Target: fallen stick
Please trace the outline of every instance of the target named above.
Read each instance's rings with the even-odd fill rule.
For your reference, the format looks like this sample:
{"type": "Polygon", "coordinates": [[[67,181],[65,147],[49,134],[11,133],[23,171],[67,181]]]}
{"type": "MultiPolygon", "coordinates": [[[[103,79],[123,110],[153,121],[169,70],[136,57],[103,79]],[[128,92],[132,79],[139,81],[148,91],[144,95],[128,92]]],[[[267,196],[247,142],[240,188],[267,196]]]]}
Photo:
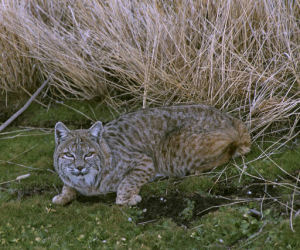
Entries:
{"type": "Polygon", "coordinates": [[[14,114],[5,122],[0,126],[0,133],[3,130],[12,122],[21,114],[27,109],[32,102],[39,94],[48,83],[50,81],[51,77],[51,75],[48,79],[43,82],[43,83],[30,98],[23,107],[14,114]]]}

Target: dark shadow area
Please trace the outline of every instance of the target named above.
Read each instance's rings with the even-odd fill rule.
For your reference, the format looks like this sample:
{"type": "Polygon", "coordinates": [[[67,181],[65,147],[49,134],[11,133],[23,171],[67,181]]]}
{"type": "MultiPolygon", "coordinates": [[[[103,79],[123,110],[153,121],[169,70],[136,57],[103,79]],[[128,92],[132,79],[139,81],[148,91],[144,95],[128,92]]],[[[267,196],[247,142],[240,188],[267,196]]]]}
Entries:
{"type": "Polygon", "coordinates": [[[40,187],[42,186],[33,186],[35,187],[24,188],[16,190],[13,191],[13,194],[16,195],[17,200],[21,200],[27,197],[30,197],[36,195],[41,195],[47,193],[54,193],[54,189],[53,186],[46,186],[40,187]]]}
{"type": "Polygon", "coordinates": [[[84,196],[79,194],[77,198],[77,202],[78,201],[82,203],[88,204],[99,203],[103,203],[109,205],[114,205],[115,203],[116,197],[116,193],[107,193],[109,194],[105,194],[97,196],[84,196]]]}
{"type": "Polygon", "coordinates": [[[228,203],[228,200],[224,198],[210,197],[204,197],[198,194],[187,195],[183,193],[175,192],[167,195],[158,197],[156,196],[152,196],[148,198],[144,198],[137,206],[137,207],[144,211],[139,217],[137,224],[145,224],[149,222],[157,220],[163,217],[170,218],[179,225],[189,226],[192,221],[212,211],[217,210],[220,205],[228,203]]]}

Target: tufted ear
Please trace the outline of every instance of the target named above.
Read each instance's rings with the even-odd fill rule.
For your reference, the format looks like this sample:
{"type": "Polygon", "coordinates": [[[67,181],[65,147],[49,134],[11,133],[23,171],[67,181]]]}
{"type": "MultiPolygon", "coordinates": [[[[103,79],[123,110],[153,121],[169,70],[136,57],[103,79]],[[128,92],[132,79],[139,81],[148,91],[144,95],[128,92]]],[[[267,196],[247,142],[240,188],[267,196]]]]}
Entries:
{"type": "Polygon", "coordinates": [[[66,137],[67,137],[67,136],[70,131],[62,122],[57,122],[55,126],[55,142],[57,146],[61,141],[62,140],[66,137]]]}
{"type": "Polygon", "coordinates": [[[97,141],[101,141],[100,140],[102,136],[103,128],[102,122],[98,121],[97,122],[93,124],[91,128],[89,130],[90,135],[96,139],[97,141]]]}

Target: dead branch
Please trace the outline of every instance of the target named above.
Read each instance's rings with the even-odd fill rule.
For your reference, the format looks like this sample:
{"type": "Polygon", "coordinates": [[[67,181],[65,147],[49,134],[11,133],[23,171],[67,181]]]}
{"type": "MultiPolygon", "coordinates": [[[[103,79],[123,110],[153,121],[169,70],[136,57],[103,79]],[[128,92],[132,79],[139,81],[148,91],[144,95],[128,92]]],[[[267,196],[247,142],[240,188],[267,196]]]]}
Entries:
{"type": "Polygon", "coordinates": [[[43,82],[43,83],[30,98],[23,107],[14,114],[5,122],[0,126],[0,133],[3,130],[11,123],[21,114],[27,109],[32,102],[39,94],[44,88],[47,85],[51,78],[51,75],[47,80],[43,82]]]}

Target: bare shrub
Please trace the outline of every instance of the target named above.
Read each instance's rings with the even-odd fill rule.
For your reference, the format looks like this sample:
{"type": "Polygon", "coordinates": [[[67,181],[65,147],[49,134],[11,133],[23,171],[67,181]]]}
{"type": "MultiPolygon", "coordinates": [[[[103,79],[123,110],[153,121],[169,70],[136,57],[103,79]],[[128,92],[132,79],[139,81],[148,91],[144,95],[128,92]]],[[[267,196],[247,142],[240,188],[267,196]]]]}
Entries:
{"type": "Polygon", "coordinates": [[[111,105],[120,105],[125,101],[133,106],[137,104],[150,105],[168,105],[174,103],[206,103],[232,112],[247,122],[255,139],[265,134],[266,129],[271,129],[272,133],[282,132],[290,136],[295,135],[299,120],[300,98],[300,33],[300,7],[297,1],[256,0],[197,1],[193,0],[175,1],[114,0],[110,1],[88,0],[81,1],[69,0],[64,1],[28,0],[2,0],[0,10],[0,45],[2,49],[0,87],[3,91],[16,91],[20,85],[28,88],[32,86],[37,87],[41,80],[40,76],[54,72],[52,88],[53,93],[65,96],[69,93],[73,96],[90,99],[95,96],[106,96],[107,103],[111,105]]]}

